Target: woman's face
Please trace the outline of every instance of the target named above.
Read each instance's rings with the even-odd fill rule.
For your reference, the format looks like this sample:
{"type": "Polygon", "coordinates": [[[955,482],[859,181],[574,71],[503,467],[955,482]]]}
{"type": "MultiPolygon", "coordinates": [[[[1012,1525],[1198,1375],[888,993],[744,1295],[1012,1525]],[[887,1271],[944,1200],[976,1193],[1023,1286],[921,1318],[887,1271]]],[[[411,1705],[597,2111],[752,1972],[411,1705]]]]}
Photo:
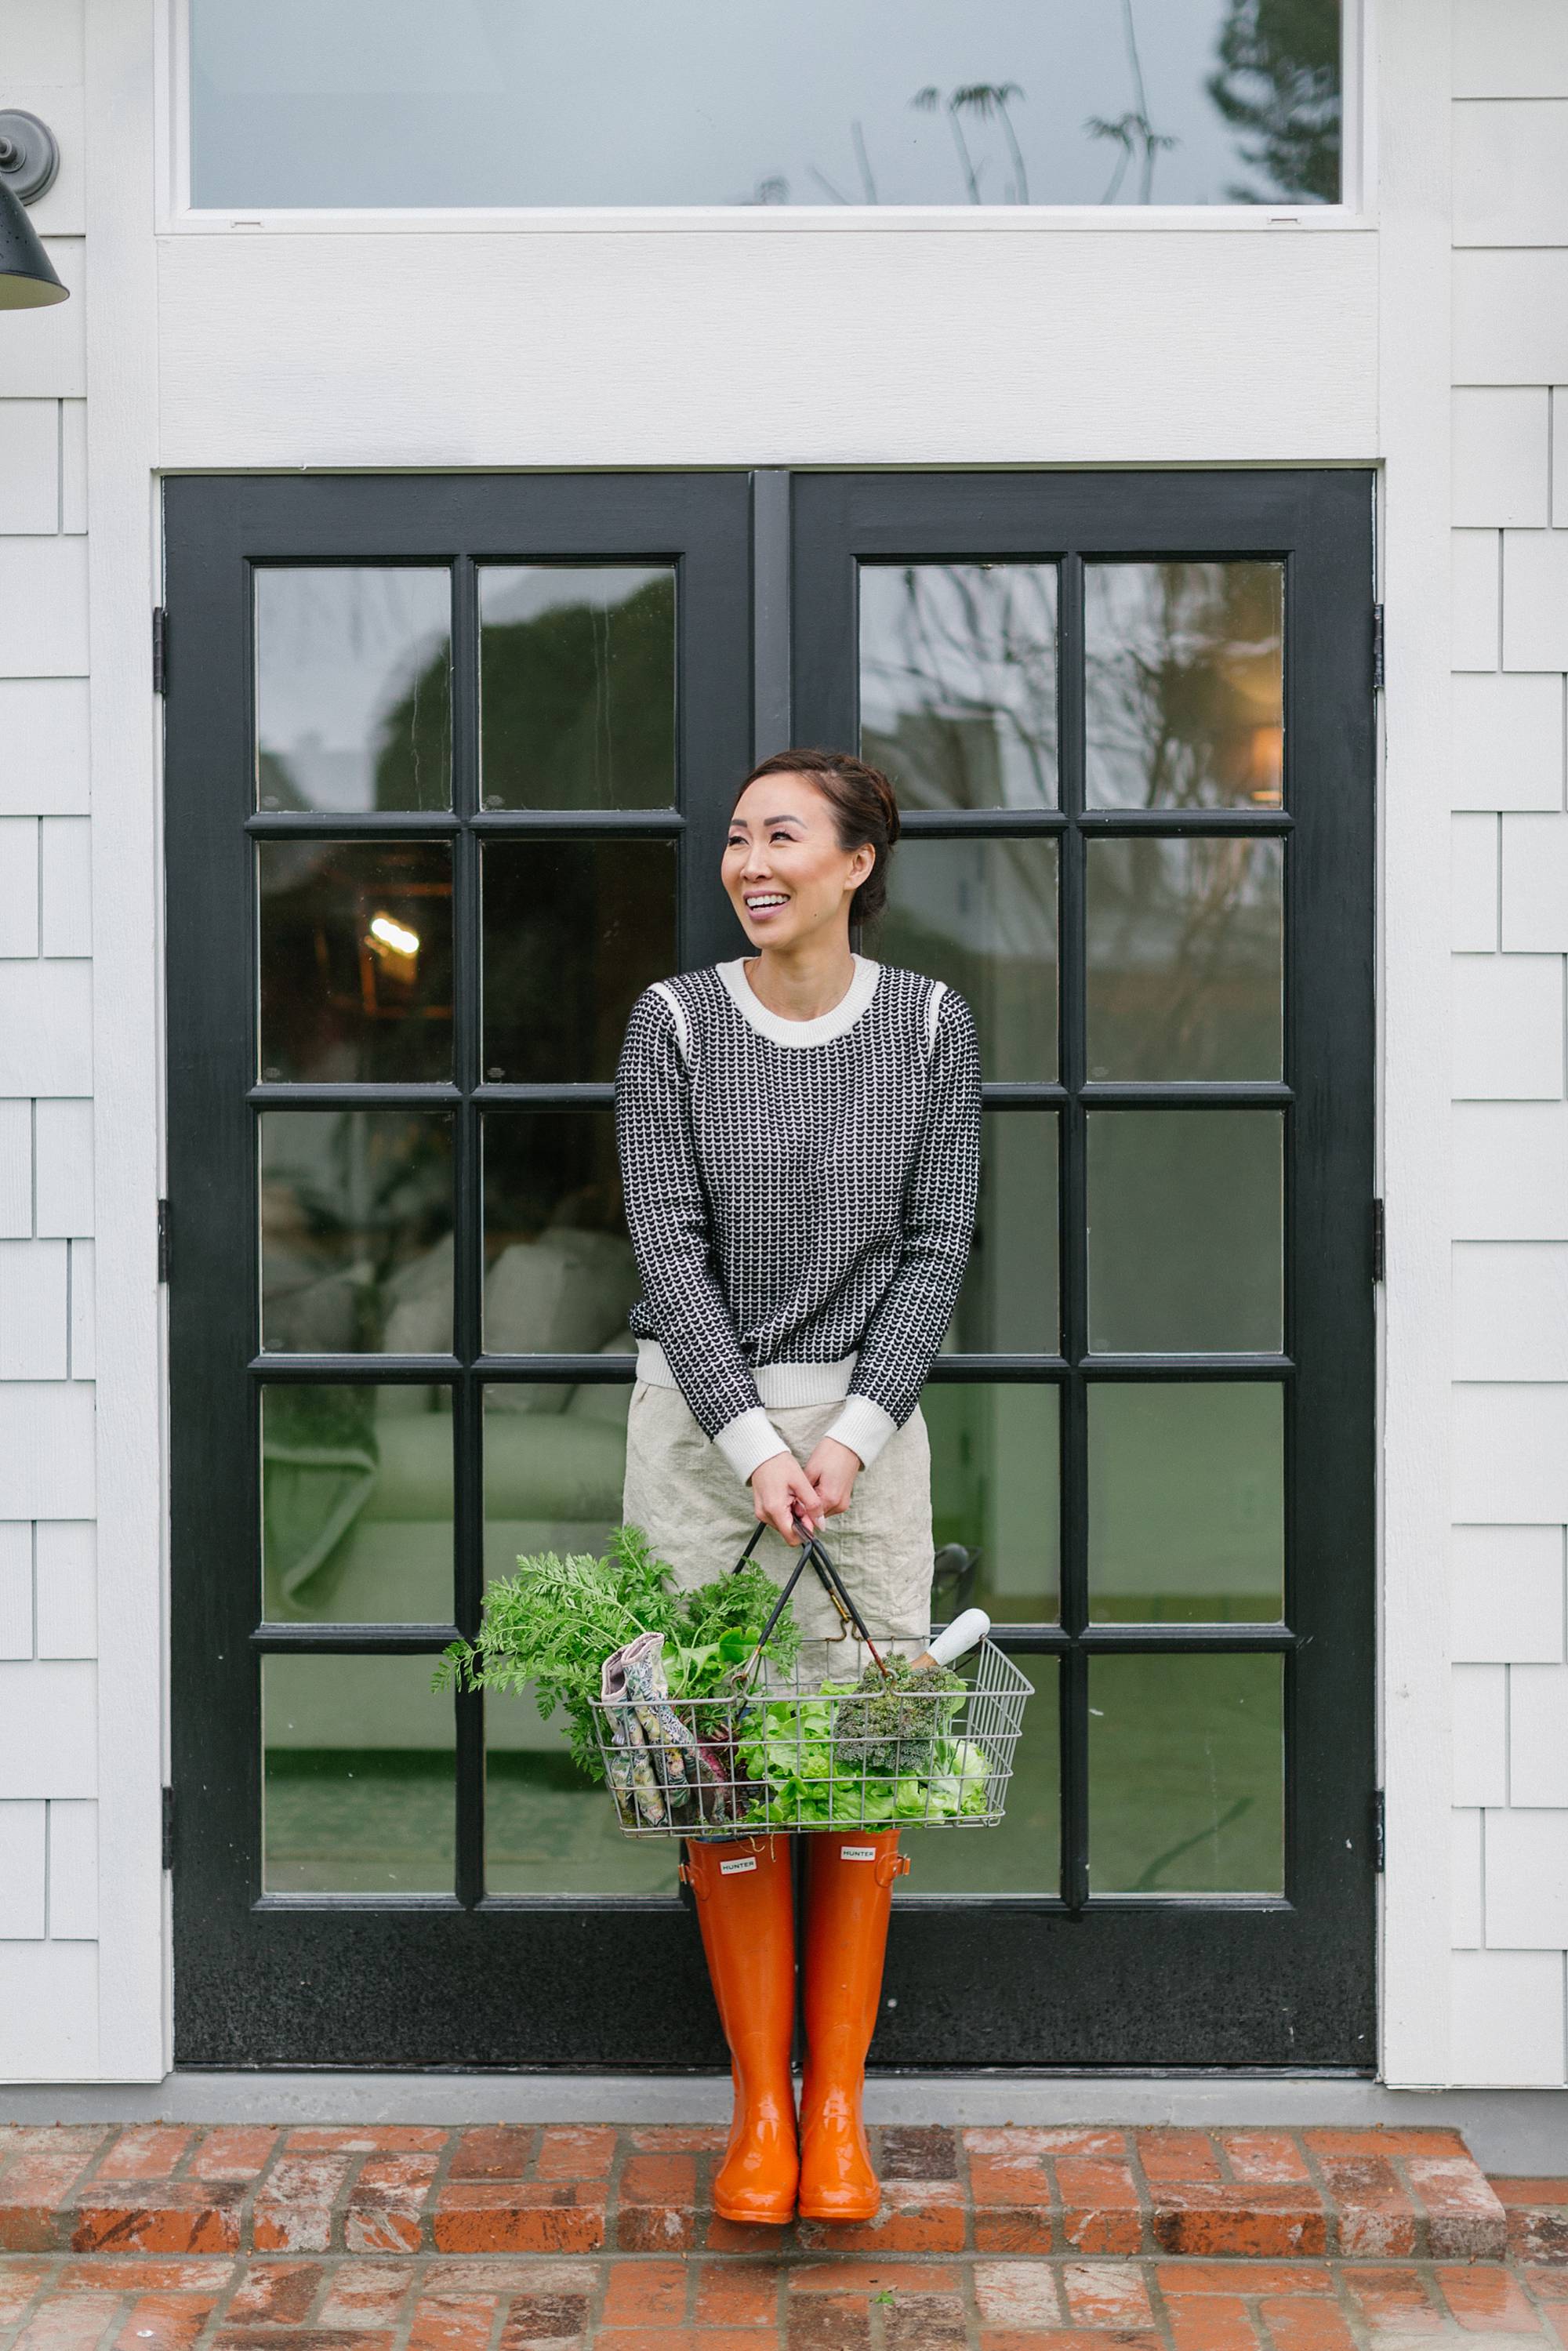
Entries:
{"type": "Polygon", "coordinates": [[[875,851],[868,844],[848,852],[838,847],[832,806],[810,778],[797,774],[772,774],[750,783],[741,796],[731,818],[722,867],[724,883],[749,939],[758,946],[796,946],[813,934],[847,929],[848,906],[854,892],[873,868],[875,851]]]}

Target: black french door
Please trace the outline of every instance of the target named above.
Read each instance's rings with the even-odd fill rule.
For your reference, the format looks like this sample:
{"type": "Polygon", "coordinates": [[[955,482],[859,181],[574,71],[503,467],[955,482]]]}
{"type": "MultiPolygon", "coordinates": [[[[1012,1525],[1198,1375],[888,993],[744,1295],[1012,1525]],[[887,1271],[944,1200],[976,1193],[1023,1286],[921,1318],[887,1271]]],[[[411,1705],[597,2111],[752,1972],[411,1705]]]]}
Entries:
{"type": "Polygon", "coordinates": [[[434,1659],[520,1550],[596,1550],[619,1516],[634,1280],[615,1181],[612,1075],[626,1009],[647,980],[746,949],[716,877],[734,787],[758,750],[859,739],[896,777],[905,817],[885,920],[860,948],[962,987],[981,1028],[987,1140],[977,1248],[924,1404],[933,1439],[939,1613],[979,1598],[1038,1687],[1004,1830],[915,1835],[874,2057],[884,2066],[1369,2066],[1372,2061],[1371,477],[1314,474],[671,475],[176,479],[165,486],[176,2013],[181,2064],[715,2066],[724,2060],[694,1924],[674,1895],[671,1854],[630,1850],[529,1703],[432,1692],[434,1659]]]}

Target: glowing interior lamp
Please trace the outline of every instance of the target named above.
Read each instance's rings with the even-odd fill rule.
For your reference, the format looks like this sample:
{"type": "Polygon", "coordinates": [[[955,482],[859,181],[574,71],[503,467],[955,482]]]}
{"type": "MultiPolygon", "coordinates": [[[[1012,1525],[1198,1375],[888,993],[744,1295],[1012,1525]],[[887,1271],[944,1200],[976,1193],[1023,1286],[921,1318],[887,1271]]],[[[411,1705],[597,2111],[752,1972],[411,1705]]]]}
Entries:
{"type": "Polygon", "coordinates": [[[371,940],[392,953],[408,957],[416,956],[421,946],[420,936],[386,914],[378,914],[371,920],[370,930],[371,940]]]}

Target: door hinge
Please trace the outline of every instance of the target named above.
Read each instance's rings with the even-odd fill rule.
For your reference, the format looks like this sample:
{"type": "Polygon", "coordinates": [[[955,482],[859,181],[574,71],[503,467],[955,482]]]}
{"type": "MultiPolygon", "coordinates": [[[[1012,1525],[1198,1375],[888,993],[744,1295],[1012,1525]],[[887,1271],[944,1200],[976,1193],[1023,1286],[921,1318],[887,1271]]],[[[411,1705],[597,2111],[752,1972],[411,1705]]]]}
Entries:
{"type": "Polygon", "coordinates": [[[1380,602],[1373,606],[1372,636],[1373,688],[1375,693],[1381,693],[1385,687],[1385,606],[1380,602]]]}
{"type": "Polygon", "coordinates": [[[1385,1798],[1384,1790],[1378,1789],[1372,1792],[1372,1844],[1375,1874],[1385,1874],[1385,1798]]]}
{"type": "Polygon", "coordinates": [[[169,1280],[170,1259],[170,1228],[169,1200],[162,1196],[157,1203],[157,1283],[166,1285],[169,1280]]]}
{"type": "Polygon", "coordinates": [[[162,1790],[161,1831],[162,1869],[166,1873],[172,1871],[174,1854],[174,1792],[172,1786],[164,1785],[162,1790]]]}
{"type": "Polygon", "coordinates": [[[159,604],[152,611],[152,691],[161,696],[166,690],[167,645],[167,621],[165,609],[159,604]]]}
{"type": "Polygon", "coordinates": [[[1371,1239],[1372,1280],[1375,1285],[1384,1283],[1385,1276],[1385,1204],[1382,1198],[1375,1198],[1371,1204],[1372,1213],[1371,1239]]]}

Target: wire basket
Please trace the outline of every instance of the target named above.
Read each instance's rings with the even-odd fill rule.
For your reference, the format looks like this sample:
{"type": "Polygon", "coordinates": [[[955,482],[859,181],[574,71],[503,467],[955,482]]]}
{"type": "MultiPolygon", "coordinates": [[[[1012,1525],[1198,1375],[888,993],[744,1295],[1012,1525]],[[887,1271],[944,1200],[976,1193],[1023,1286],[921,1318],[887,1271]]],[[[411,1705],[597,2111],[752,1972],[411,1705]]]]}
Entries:
{"type": "MultiPolygon", "coordinates": [[[[988,1635],[967,1655],[961,1688],[878,1682],[871,1667],[855,1686],[760,1671],[772,1621],[732,1688],[715,1697],[674,1698],[652,1684],[644,1667],[655,1660],[627,1651],[624,1684],[592,1701],[598,1746],[623,1834],[633,1837],[732,1838],[751,1833],[880,1832],[906,1827],[983,1827],[1001,1822],[1026,1701],[1034,1687],[988,1635]]],[[[809,1561],[882,1672],[880,1651],[817,1539],[811,1537],[780,1599],[775,1619],[809,1561]]]]}

